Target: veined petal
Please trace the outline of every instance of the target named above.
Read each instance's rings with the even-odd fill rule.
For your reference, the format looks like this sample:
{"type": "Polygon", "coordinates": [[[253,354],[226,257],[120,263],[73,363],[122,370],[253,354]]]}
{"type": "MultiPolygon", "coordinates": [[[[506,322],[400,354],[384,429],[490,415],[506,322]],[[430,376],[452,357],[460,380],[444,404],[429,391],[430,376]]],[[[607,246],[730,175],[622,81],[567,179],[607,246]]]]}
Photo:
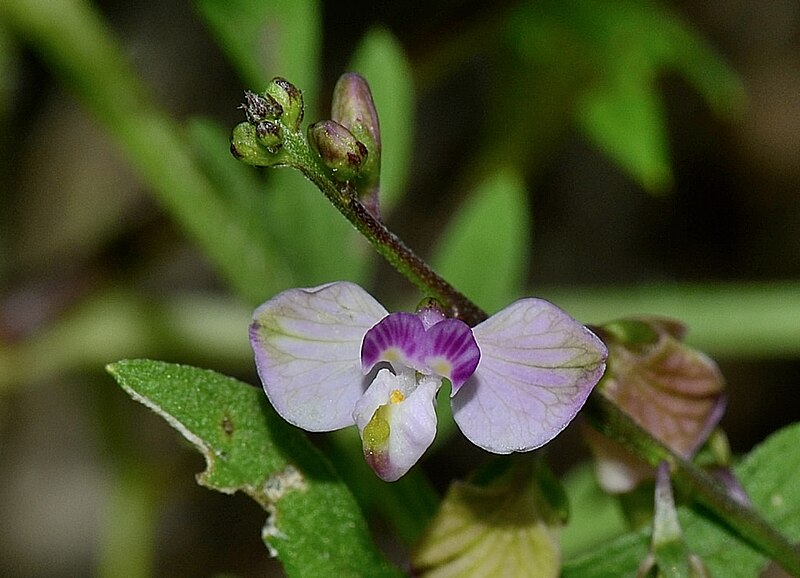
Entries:
{"type": "Polygon", "coordinates": [[[431,376],[422,376],[418,383],[414,373],[409,371],[396,375],[385,369],[381,369],[367,391],[356,405],[353,416],[361,435],[365,459],[379,477],[386,481],[395,481],[401,477],[417,462],[433,441],[436,432],[435,395],[441,383],[441,379],[431,376]]]}
{"type": "Polygon", "coordinates": [[[481,354],[471,329],[466,323],[456,319],[445,319],[430,327],[426,333],[426,348],[424,360],[425,366],[434,373],[447,378],[451,381],[453,394],[474,372],[478,364],[481,354]]]}
{"type": "Polygon", "coordinates": [[[538,299],[523,299],[514,303],[474,328],[473,333],[481,351],[481,358],[475,374],[462,386],[452,401],[454,418],[465,436],[478,446],[495,453],[519,452],[532,450],[550,441],[573,419],[604,372],[607,350],[602,341],[584,326],[551,303],[538,299]]]}
{"type": "Polygon", "coordinates": [[[418,370],[423,369],[423,362],[425,338],[425,331],[422,321],[414,314],[403,312],[389,314],[368,331],[364,337],[361,351],[362,371],[366,374],[379,362],[383,361],[391,363],[397,373],[404,367],[411,367],[418,370]]]}
{"type": "Polygon", "coordinates": [[[329,431],[353,425],[352,410],[367,386],[359,361],[361,342],[366,332],[387,314],[386,310],[364,290],[354,283],[336,282],[309,289],[289,289],[263,304],[255,311],[250,330],[250,339],[255,355],[257,369],[267,395],[278,413],[289,422],[309,431],[329,431]]]}

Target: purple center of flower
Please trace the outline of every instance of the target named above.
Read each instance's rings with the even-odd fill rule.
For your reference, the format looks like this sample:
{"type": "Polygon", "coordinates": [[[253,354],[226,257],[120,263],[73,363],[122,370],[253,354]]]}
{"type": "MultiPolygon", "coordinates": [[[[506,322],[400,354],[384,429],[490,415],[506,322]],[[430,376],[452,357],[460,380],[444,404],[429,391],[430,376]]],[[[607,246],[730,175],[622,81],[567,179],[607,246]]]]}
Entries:
{"type": "Polygon", "coordinates": [[[454,392],[474,373],[480,359],[480,350],[469,326],[460,320],[443,318],[437,319],[427,316],[423,319],[418,315],[398,311],[387,316],[366,332],[362,343],[361,354],[362,369],[366,375],[378,362],[389,362],[396,372],[403,367],[409,367],[421,373],[436,375],[447,378],[451,381],[454,392]]]}

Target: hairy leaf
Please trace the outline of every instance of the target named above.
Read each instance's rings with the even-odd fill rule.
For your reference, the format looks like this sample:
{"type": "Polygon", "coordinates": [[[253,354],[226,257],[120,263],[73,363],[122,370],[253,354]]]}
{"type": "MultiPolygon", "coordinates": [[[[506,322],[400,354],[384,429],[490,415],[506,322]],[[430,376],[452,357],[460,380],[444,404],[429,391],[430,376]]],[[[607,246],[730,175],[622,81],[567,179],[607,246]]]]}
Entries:
{"type": "Polygon", "coordinates": [[[270,514],[261,534],[268,547],[282,562],[289,576],[400,576],[377,551],[370,539],[365,522],[351,494],[334,472],[327,460],[310,444],[303,434],[279,418],[270,407],[262,391],[215,372],[149,360],[128,360],[109,365],[108,370],[131,396],[163,417],[201,452],[206,459],[207,469],[197,477],[200,484],[225,493],[243,492],[258,502],[270,514]]]}
{"type": "MultiPolygon", "coordinates": [[[[757,510],[791,540],[800,540],[800,487],[797,483],[797,473],[800,469],[800,454],[796,450],[800,440],[800,423],[796,423],[774,434],[754,450],[735,468],[735,472],[757,510]]],[[[739,537],[732,534],[721,526],[684,506],[678,512],[687,547],[702,559],[712,576],[724,576],[728,578],[752,578],[767,563],[766,559],[739,537]]],[[[638,565],[647,554],[650,530],[646,529],[624,535],[605,545],[598,546],[590,553],[565,563],[563,578],[614,578],[635,576],[638,565]]]]}

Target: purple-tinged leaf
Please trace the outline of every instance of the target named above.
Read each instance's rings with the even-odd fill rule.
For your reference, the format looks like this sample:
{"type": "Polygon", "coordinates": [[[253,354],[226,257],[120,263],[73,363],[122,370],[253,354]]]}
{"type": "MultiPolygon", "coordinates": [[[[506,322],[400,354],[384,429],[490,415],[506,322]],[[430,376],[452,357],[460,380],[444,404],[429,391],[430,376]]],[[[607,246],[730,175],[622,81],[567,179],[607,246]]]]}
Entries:
{"type": "MultiPolygon", "coordinates": [[[[716,364],[704,354],[681,343],[679,339],[686,332],[678,323],[660,318],[643,317],[624,319],[599,328],[608,345],[611,356],[607,376],[602,385],[602,393],[613,400],[639,424],[671,449],[685,458],[691,458],[708,437],[721,418],[725,407],[724,380],[716,364]]],[[[642,479],[652,476],[653,471],[616,444],[593,432],[586,437],[597,459],[599,481],[607,491],[622,492],[630,490],[642,479]]]]}

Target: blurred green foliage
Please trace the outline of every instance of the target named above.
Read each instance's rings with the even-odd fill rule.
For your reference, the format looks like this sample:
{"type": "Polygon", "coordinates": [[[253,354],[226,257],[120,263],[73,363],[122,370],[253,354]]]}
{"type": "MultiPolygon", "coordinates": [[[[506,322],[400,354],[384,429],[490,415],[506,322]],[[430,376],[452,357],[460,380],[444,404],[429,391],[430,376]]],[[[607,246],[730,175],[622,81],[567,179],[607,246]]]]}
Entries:
{"type": "MultiPolygon", "coordinates": [[[[453,184],[461,199],[435,227],[431,260],[448,279],[487,310],[494,311],[527,292],[533,234],[527,176],[546,162],[575,128],[645,191],[667,195],[676,176],[671,161],[667,114],[658,81],[666,73],[679,75],[697,91],[714,113],[729,119],[742,112],[745,99],[741,81],[708,43],[661,2],[531,1],[505,4],[490,15],[476,14],[455,33],[437,38],[424,57],[409,54],[389,28],[369,22],[351,47],[348,69],[363,73],[370,83],[380,116],[383,147],[382,204],[387,219],[408,217],[410,203],[422,222],[437,200],[412,196],[427,144],[440,142],[419,119],[418,103],[456,70],[486,58],[494,63],[490,77],[478,79],[466,147],[459,150],[453,184]]],[[[345,279],[368,285],[388,278],[364,242],[309,183],[288,169],[260,173],[228,155],[229,119],[196,115],[179,119],[131,63],[131,51],[93,4],[83,0],[4,0],[0,5],[0,126],[9,127],[24,50],[31,50],[99,122],[161,208],[201,250],[231,294],[153,296],[128,286],[137,272],[113,273],[110,281],[87,293],[67,314],[54,317],[20,340],[0,338],[0,392],[4,394],[121,358],[143,355],[251,372],[245,333],[249,308],[285,288],[345,279]]],[[[599,322],[629,314],[645,312],[676,316],[691,325],[690,342],[711,352],[744,359],[800,356],[800,282],[750,283],[545,288],[536,290],[585,321],[599,322]]],[[[326,7],[322,2],[196,0],[194,6],[245,89],[261,90],[273,76],[284,76],[303,90],[308,122],[328,116],[323,30],[326,7]]],[[[422,476],[391,487],[362,480],[356,439],[344,432],[328,443],[347,486],[333,476],[326,483],[347,505],[323,505],[320,515],[354,516],[356,527],[363,522],[348,491],[370,514],[381,513],[407,543],[418,535],[437,496],[422,476]]],[[[152,496],[153,479],[131,473],[131,463],[117,462],[115,502],[139,536],[107,532],[99,547],[100,568],[110,575],[128,561],[146,576],[156,557],[147,550],[159,501],[152,496]]],[[[616,563],[637,564],[648,543],[643,533],[615,541],[605,566],[592,557],[566,567],[576,575],[590,567],[603,576],[616,563]]],[[[762,562],[743,549],[742,560],[719,559],[711,549],[726,536],[691,514],[686,514],[687,537],[708,545],[707,558],[724,570],[729,562],[751,570],[762,562]]],[[[4,287],[15,287],[10,275],[30,263],[13,263],[7,214],[0,228],[0,273],[4,287]]],[[[777,462],[773,440],[741,467],[743,480],[756,479],[755,465],[777,462]]],[[[44,255],[57,255],[47,266],[60,271],[58,239],[41,234],[44,255]]],[[[104,229],[96,223],[82,228],[96,252],[102,251],[104,229]]],[[[752,482],[757,501],[769,511],[771,492],[752,482]]],[[[451,424],[443,415],[439,445],[448,438],[451,424]]],[[[14,145],[10,128],[0,142],[4,152],[14,145]]],[[[782,514],[781,525],[795,536],[799,530],[782,514]]],[[[135,220],[120,203],[119,219],[135,220]]],[[[578,515],[573,528],[593,527],[578,515]]],[[[243,411],[264,403],[250,400],[243,411]]],[[[549,215],[535,214],[537,224],[549,215]]]]}

